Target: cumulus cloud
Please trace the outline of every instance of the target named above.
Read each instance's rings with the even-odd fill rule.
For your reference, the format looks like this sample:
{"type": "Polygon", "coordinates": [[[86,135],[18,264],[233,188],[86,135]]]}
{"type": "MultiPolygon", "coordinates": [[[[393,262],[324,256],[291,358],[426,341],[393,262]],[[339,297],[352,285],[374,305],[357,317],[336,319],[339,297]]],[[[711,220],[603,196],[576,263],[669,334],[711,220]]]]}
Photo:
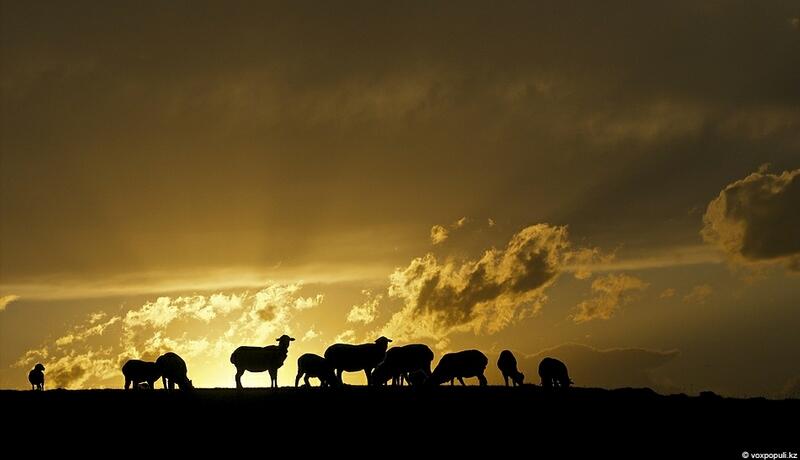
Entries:
{"type": "Polygon", "coordinates": [[[636,297],[636,293],[647,288],[648,284],[640,279],[629,275],[621,274],[611,274],[595,279],[592,284],[593,298],[581,302],[577,307],[577,312],[571,317],[576,323],[580,323],[596,319],[609,320],[620,307],[633,301],[636,297]]]}
{"type": "MultiPolygon", "coordinates": [[[[277,335],[290,332],[292,321],[296,313],[315,307],[323,302],[324,295],[300,296],[302,285],[273,283],[254,293],[218,294],[207,296],[159,297],[121,315],[109,317],[105,312],[92,313],[82,322],[54,341],[54,345],[28,350],[15,363],[15,367],[29,367],[38,362],[45,362],[50,385],[77,388],[119,377],[122,364],[131,358],[153,360],[166,351],[176,352],[185,359],[211,359],[219,361],[220,356],[230,353],[238,344],[273,344],[277,335]],[[95,338],[103,335],[110,336],[113,340],[103,339],[101,344],[95,338]],[[176,322],[184,322],[180,328],[171,327],[176,322]]],[[[304,338],[316,336],[313,328],[304,338]]]]}
{"type": "Polygon", "coordinates": [[[774,174],[768,173],[763,167],[757,171],[726,186],[715,199],[710,202],[703,218],[703,227],[701,234],[705,241],[722,249],[736,263],[747,265],[770,263],[781,263],[792,271],[800,271],[800,205],[800,169],[774,174]]]}
{"type": "Polygon", "coordinates": [[[713,293],[713,288],[707,284],[700,285],[694,286],[691,290],[687,295],[683,297],[683,301],[686,303],[698,304],[703,305],[713,293]]]}
{"type": "Polygon", "coordinates": [[[363,290],[361,293],[368,297],[364,302],[358,305],[353,305],[347,316],[347,321],[350,322],[368,324],[376,319],[378,307],[383,298],[382,294],[373,295],[370,290],[363,290]]]}
{"type": "Polygon", "coordinates": [[[15,295],[7,295],[0,297],[0,311],[4,311],[9,304],[19,299],[19,296],[15,295]]]}
{"type": "Polygon", "coordinates": [[[333,343],[350,343],[355,341],[356,335],[354,330],[350,329],[342,332],[335,337],[333,343]]]}
{"type": "Polygon", "coordinates": [[[300,340],[304,342],[312,340],[320,336],[322,334],[317,331],[316,330],[314,325],[312,325],[306,332],[300,340]]]}
{"type": "Polygon", "coordinates": [[[440,225],[435,225],[431,228],[430,235],[431,240],[434,245],[439,244],[443,242],[448,238],[449,234],[448,230],[444,227],[440,225]]]}
{"type": "Polygon", "coordinates": [[[523,356],[519,363],[520,370],[534,382],[538,373],[538,365],[544,357],[551,357],[561,360],[567,365],[571,379],[579,386],[611,388],[630,387],[649,387],[659,391],[664,391],[664,385],[653,375],[653,371],[674,360],[679,354],[678,350],[661,351],[632,348],[597,349],[586,345],[570,343],[547,349],[533,355],[523,356]]]}
{"type": "Polygon", "coordinates": [[[566,227],[538,224],[524,228],[513,236],[505,248],[486,250],[478,260],[439,260],[433,253],[413,259],[407,267],[396,269],[390,277],[389,297],[403,301],[403,308],[393,315],[382,331],[385,335],[400,339],[424,337],[440,340],[452,332],[465,331],[493,333],[524,316],[537,311],[546,299],[544,290],[553,283],[565,263],[577,254],[571,248],[566,227]]]}

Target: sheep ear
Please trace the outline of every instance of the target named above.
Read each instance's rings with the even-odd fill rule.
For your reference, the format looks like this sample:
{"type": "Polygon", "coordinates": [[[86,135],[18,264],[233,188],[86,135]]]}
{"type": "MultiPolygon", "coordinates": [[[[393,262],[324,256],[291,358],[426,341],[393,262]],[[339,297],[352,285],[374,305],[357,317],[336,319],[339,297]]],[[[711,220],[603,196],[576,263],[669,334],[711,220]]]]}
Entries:
{"type": "Polygon", "coordinates": [[[295,341],[295,338],[291,338],[290,336],[289,340],[291,341],[295,341]]]}

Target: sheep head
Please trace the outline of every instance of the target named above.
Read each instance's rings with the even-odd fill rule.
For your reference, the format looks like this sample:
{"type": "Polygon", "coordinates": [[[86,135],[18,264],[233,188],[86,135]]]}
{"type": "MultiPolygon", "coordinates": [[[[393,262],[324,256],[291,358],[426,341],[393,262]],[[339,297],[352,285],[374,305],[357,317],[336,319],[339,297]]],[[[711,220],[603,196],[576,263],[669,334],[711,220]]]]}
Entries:
{"type": "Polygon", "coordinates": [[[34,370],[40,371],[44,371],[45,369],[45,368],[41,363],[37,363],[34,368],[34,370]]]}
{"type": "Polygon", "coordinates": [[[284,334],[284,335],[275,340],[279,343],[279,346],[283,348],[288,349],[289,344],[290,342],[295,340],[296,339],[289,336],[284,334]]]}
{"type": "Polygon", "coordinates": [[[383,336],[382,336],[375,340],[375,343],[381,346],[385,349],[392,340],[387,338],[383,336]]]}

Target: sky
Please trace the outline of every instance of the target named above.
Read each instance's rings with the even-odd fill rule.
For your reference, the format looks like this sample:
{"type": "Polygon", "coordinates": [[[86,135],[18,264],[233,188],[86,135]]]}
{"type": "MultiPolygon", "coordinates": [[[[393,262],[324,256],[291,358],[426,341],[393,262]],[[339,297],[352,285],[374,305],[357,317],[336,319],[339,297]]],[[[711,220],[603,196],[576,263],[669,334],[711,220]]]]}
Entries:
{"type": "MultiPolygon", "coordinates": [[[[271,345],[284,332],[295,337],[278,381],[293,385],[297,357],[337,342],[362,343],[387,335],[395,344],[426,343],[437,354],[478,347],[489,356],[489,383],[502,383],[494,362],[501,349],[512,349],[528,381],[537,382],[536,367],[544,355],[564,360],[577,386],[650,387],[665,393],[711,391],[734,396],[797,397],[800,392],[800,314],[800,3],[780,0],[768,2],[720,1],[632,2],[323,2],[2,2],[0,16],[0,387],[25,389],[28,369],[42,361],[49,388],[122,387],[121,364],[132,358],[152,360],[170,349],[184,357],[196,387],[234,386],[230,354],[238,345],[271,345]]],[[[244,386],[267,386],[268,375],[247,373],[244,386]]],[[[348,374],[345,381],[361,383],[364,376],[348,374]]]]}

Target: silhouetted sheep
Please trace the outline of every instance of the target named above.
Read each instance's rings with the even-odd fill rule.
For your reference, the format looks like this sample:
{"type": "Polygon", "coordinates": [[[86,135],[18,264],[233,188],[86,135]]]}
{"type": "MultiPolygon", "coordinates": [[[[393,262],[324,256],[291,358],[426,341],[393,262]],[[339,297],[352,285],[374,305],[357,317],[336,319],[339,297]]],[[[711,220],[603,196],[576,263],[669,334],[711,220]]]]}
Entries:
{"type": "Polygon", "coordinates": [[[300,378],[304,376],[304,381],[306,386],[310,386],[309,378],[314,377],[319,379],[322,387],[338,385],[339,382],[335,375],[334,369],[324,357],[311,353],[306,353],[299,357],[297,361],[298,372],[295,381],[295,388],[299,385],[300,378]]]}
{"type": "Polygon", "coordinates": [[[390,348],[386,353],[384,360],[379,363],[372,373],[371,385],[380,385],[392,379],[393,383],[402,385],[403,377],[407,378],[408,374],[418,370],[422,370],[426,376],[431,374],[431,363],[434,356],[432,350],[427,346],[423,344],[412,344],[408,345],[390,348]]]}
{"type": "Polygon", "coordinates": [[[513,354],[510,350],[503,350],[500,354],[497,363],[497,365],[503,376],[505,382],[505,386],[509,386],[509,378],[511,378],[513,386],[522,385],[524,380],[524,374],[517,369],[517,361],[513,354]]]}
{"type": "Polygon", "coordinates": [[[28,373],[28,379],[32,386],[32,390],[44,391],[44,373],[45,367],[41,363],[37,363],[32,370],[28,373]]]}
{"type": "Polygon", "coordinates": [[[391,340],[383,336],[376,339],[374,343],[370,343],[357,345],[347,344],[335,344],[330,346],[325,352],[324,356],[336,371],[336,376],[341,384],[343,371],[353,372],[363,370],[366,375],[368,384],[370,383],[372,370],[384,359],[388,344],[391,340]]]}
{"type": "Polygon", "coordinates": [[[271,387],[277,387],[277,371],[283,364],[287,356],[290,342],[296,340],[288,335],[283,335],[276,340],[279,344],[262,347],[242,346],[237,348],[232,354],[230,358],[231,363],[235,365],[237,371],[235,377],[237,388],[242,388],[241,381],[241,377],[245,371],[256,372],[261,372],[268,371],[271,379],[271,387]]]}
{"type": "Polygon", "coordinates": [[[545,388],[551,388],[556,387],[567,388],[573,383],[569,377],[566,365],[562,362],[554,358],[546,357],[539,363],[538,372],[541,379],[541,385],[545,388]]]}
{"type": "Polygon", "coordinates": [[[187,367],[185,361],[178,355],[172,352],[167,352],[159,357],[156,361],[160,373],[162,378],[162,383],[165,389],[173,390],[176,383],[181,390],[188,390],[193,388],[192,382],[187,376],[187,367]]]}
{"type": "Polygon", "coordinates": [[[430,385],[439,385],[445,382],[450,381],[453,385],[453,379],[457,378],[462,385],[465,385],[463,378],[468,377],[477,377],[481,386],[487,385],[487,380],[484,375],[485,369],[488,364],[488,359],[483,353],[478,350],[466,350],[458,352],[445,354],[441,359],[431,375],[425,382],[430,385]]]}
{"type": "Polygon", "coordinates": [[[125,377],[125,390],[129,389],[132,383],[134,390],[138,389],[138,384],[142,382],[147,382],[150,388],[153,389],[155,383],[161,376],[160,370],[155,362],[147,362],[140,360],[136,360],[132,359],[127,361],[122,368],[122,372],[125,377]]]}

